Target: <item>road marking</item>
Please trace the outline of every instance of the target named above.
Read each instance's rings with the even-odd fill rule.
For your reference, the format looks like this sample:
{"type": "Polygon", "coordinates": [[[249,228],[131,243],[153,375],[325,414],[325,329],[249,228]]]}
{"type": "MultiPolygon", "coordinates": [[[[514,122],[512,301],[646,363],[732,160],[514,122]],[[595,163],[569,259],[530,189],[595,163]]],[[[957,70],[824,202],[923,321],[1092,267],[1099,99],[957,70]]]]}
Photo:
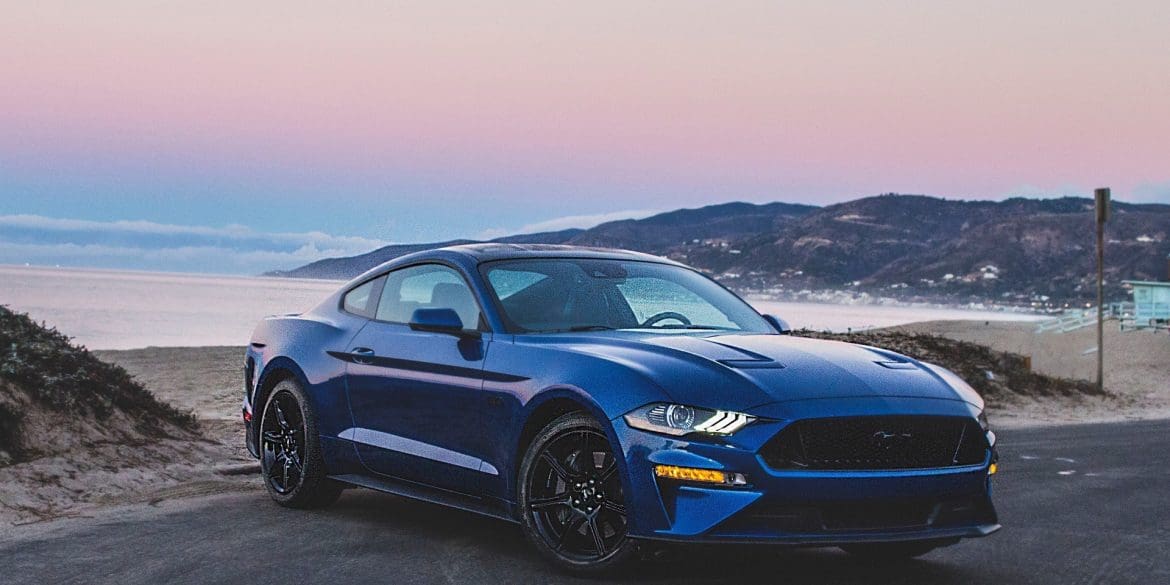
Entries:
{"type": "Polygon", "coordinates": [[[1020,455],[1021,459],[1026,460],[1032,460],[1039,459],[1039,457],[1030,455],[1020,455]]]}
{"type": "Polygon", "coordinates": [[[1056,457],[1058,458],[1054,458],[1054,460],[1062,462],[1071,463],[1075,463],[1075,460],[1070,458],[1060,457],[1056,457]]]}
{"type": "Polygon", "coordinates": [[[1058,472],[1059,475],[1066,476],[1070,476],[1076,473],[1076,471],[1074,470],[1063,470],[1058,472]]]}

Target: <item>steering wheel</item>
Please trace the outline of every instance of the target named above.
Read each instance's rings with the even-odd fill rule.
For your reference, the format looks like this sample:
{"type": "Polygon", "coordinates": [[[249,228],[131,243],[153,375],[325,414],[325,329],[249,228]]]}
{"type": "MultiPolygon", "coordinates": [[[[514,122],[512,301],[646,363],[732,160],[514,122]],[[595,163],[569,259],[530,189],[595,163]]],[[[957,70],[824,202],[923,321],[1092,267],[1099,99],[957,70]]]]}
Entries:
{"type": "Polygon", "coordinates": [[[679,313],[671,311],[663,311],[648,318],[639,325],[640,328],[644,328],[651,327],[662,320],[673,319],[679,321],[685,326],[689,326],[693,324],[687,317],[679,313]]]}

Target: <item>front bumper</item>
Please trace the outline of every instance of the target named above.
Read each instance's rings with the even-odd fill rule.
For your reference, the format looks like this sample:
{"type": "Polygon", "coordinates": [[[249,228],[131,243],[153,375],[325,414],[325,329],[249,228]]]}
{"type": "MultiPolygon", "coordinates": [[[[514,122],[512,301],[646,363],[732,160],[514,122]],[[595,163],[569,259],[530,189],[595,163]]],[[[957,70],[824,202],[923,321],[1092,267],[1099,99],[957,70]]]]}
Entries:
{"type": "Polygon", "coordinates": [[[904,399],[882,399],[877,402],[862,400],[843,401],[839,404],[776,405],[774,421],[759,421],[731,437],[696,440],[665,436],[630,428],[621,417],[612,422],[625,456],[627,509],[635,511],[629,517],[629,534],[636,538],[682,542],[769,542],[794,545],[825,546],[851,543],[920,540],[948,541],[991,534],[1000,528],[992,501],[989,468],[994,456],[994,446],[981,464],[931,469],[864,471],[777,470],[770,468],[756,451],[793,420],[815,416],[849,416],[865,414],[933,414],[975,417],[971,406],[959,402],[904,399]],[[654,478],[654,465],[670,465],[744,473],[747,477],[747,486],[715,486],[654,478]]]}

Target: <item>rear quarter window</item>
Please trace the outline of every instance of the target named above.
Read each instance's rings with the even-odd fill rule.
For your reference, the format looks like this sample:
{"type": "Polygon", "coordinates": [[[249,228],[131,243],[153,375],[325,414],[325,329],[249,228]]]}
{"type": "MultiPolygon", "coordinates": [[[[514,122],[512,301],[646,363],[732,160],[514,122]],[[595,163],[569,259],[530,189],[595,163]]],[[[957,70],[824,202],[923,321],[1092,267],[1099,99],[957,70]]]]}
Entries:
{"type": "Polygon", "coordinates": [[[346,312],[371,319],[374,315],[376,295],[374,294],[386,277],[384,276],[366,282],[352,289],[343,296],[342,309],[346,312]]]}

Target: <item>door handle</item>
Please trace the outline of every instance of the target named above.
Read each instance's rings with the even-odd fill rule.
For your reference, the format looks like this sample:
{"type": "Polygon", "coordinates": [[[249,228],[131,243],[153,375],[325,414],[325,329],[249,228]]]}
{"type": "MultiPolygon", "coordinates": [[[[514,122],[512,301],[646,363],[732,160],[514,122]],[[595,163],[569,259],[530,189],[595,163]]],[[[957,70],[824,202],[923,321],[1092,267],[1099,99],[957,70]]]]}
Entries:
{"type": "Polygon", "coordinates": [[[364,347],[356,347],[351,352],[354,363],[367,364],[372,363],[372,359],[375,355],[374,350],[364,347]]]}

